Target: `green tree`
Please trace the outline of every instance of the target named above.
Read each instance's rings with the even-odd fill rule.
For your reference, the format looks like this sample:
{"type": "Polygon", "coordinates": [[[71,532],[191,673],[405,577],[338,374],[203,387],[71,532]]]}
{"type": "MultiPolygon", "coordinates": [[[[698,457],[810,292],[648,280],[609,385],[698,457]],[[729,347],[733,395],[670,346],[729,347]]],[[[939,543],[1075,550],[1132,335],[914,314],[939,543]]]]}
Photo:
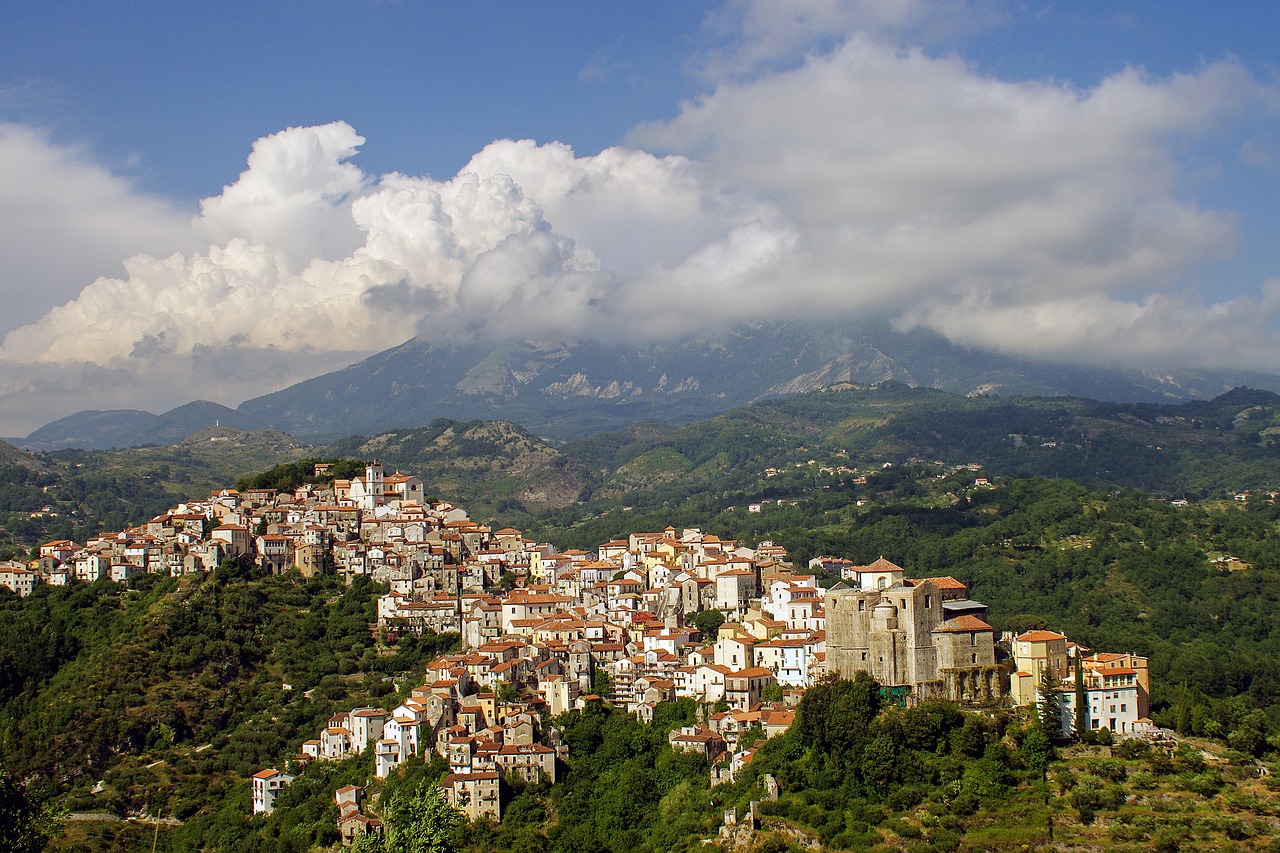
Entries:
{"type": "Polygon", "coordinates": [[[1053,747],[1048,736],[1041,726],[1033,726],[1026,734],[1021,744],[1021,752],[1027,767],[1034,772],[1043,774],[1053,756],[1053,747]]]}
{"type": "Polygon", "coordinates": [[[1082,667],[1082,656],[1078,650],[1074,660],[1074,676],[1075,680],[1074,687],[1074,721],[1076,737],[1081,737],[1088,729],[1086,718],[1086,695],[1082,667]]]}
{"type": "Polygon", "coordinates": [[[1261,756],[1267,745],[1267,718],[1265,712],[1259,709],[1255,709],[1247,714],[1240,723],[1228,736],[1228,742],[1231,748],[1255,756],[1261,756]]]}
{"type": "Polygon", "coordinates": [[[358,853],[454,853],[453,833],[465,820],[460,812],[446,802],[441,788],[423,779],[412,793],[399,790],[394,791],[383,810],[383,836],[365,835],[351,848],[358,853]]]}
{"type": "Polygon", "coordinates": [[[725,623],[725,616],[718,610],[706,610],[694,614],[691,621],[694,627],[703,634],[705,640],[715,640],[719,627],[725,623]]]}
{"type": "Polygon", "coordinates": [[[59,832],[62,813],[36,801],[21,784],[10,776],[6,770],[0,767],[0,848],[8,853],[37,853],[45,848],[47,842],[59,832]]]}
{"type": "Polygon", "coordinates": [[[1041,671],[1038,689],[1039,697],[1037,708],[1037,719],[1040,727],[1048,738],[1053,739],[1059,737],[1061,731],[1062,699],[1058,691],[1059,681],[1056,674],[1050,666],[1045,666],[1041,671]]]}
{"type": "Polygon", "coordinates": [[[611,697],[613,690],[613,683],[609,672],[602,667],[597,667],[594,672],[593,678],[592,689],[593,693],[604,699],[611,697]]]}
{"type": "Polygon", "coordinates": [[[862,752],[871,735],[871,729],[881,707],[880,685],[867,672],[857,672],[853,680],[837,679],[819,684],[807,690],[799,705],[796,724],[801,742],[813,748],[815,752],[828,754],[838,764],[856,766],[861,762],[862,752]]]}

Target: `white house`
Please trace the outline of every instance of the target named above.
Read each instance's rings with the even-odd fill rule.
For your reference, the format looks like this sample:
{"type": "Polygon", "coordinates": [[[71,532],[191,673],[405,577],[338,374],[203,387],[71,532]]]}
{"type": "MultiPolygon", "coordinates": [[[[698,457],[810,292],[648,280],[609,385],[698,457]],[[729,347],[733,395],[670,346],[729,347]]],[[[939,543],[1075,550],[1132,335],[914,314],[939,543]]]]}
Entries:
{"type": "Polygon", "coordinates": [[[253,775],[252,780],[253,814],[263,813],[268,814],[273,813],[275,799],[279,792],[293,781],[295,777],[290,774],[281,772],[274,768],[267,768],[253,775]]]}
{"type": "MultiPolygon", "coordinates": [[[[1085,688],[1085,725],[1091,730],[1109,729],[1114,735],[1132,733],[1139,718],[1139,687],[1136,670],[1124,666],[1084,672],[1085,688]]],[[[1071,675],[1057,691],[1061,699],[1061,730],[1064,736],[1070,736],[1076,729],[1076,703],[1075,676],[1071,675]]]]}

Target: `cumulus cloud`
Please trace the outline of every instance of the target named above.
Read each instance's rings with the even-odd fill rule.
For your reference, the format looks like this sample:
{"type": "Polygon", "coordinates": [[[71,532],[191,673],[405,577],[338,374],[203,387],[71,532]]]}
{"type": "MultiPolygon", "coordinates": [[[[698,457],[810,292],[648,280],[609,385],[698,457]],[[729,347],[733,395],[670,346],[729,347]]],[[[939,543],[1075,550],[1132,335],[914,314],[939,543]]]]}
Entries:
{"type": "Polygon", "coordinates": [[[625,282],[649,269],[673,266],[743,222],[778,220],[775,210],[746,191],[710,182],[695,161],[680,155],[658,157],[638,148],[612,147],[593,156],[577,157],[569,146],[559,143],[538,144],[530,140],[500,140],[485,147],[462,170],[482,176],[510,176],[542,209],[557,231],[590,248],[605,267],[625,282]]]}
{"type": "Polygon", "coordinates": [[[6,336],[0,354],[5,376],[0,388],[6,416],[15,420],[40,400],[69,411],[109,398],[115,407],[150,405],[176,390],[235,401],[315,374],[421,334],[436,340],[577,331],[586,328],[613,279],[590,251],[552,228],[541,209],[508,174],[465,171],[447,182],[392,174],[376,179],[347,167],[359,138],[350,127],[296,128],[258,142],[245,173],[219,197],[204,201],[197,228],[223,240],[196,252],[158,257],[139,253],[126,261],[124,277],[99,277],[73,300],[6,336]],[[358,246],[336,258],[323,256],[333,242],[316,225],[344,221],[359,238],[358,246]]]}
{"type": "Polygon", "coordinates": [[[743,63],[671,119],[637,127],[624,145],[584,156],[557,142],[495,140],[450,179],[366,174],[355,163],[362,138],[346,123],[284,130],[254,143],[246,169],[187,224],[207,245],[133,255],[121,276],[98,277],[73,300],[7,336],[0,350],[0,405],[57,398],[66,412],[110,396],[117,406],[162,398],[161,385],[184,389],[171,402],[217,393],[232,403],[419,335],[430,340],[545,335],[651,338],[768,319],[889,317],[903,327],[928,327],[966,345],[1049,359],[1169,364],[1187,339],[1221,342],[1222,366],[1269,368],[1280,354],[1270,325],[1280,308],[1280,284],[1234,300],[1208,304],[1193,289],[1196,268],[1231,251],[1237,227],[1230,212],[1203,209],[1182,192],[1181,146],[1243,112],[1273,103],[1276,94],[1230,60],[1161,79],[1129,69],[1086,88],[1057,82],[1008,80],[981,73],[959,58],[898,47],[883,34],[919,31],[931,21],[924,3],[864,4],[815,1],[799,5],[739,3],[743,63]],[[832,40],[778,71],[757,69],[818,35],[832,40]],[[1243,353],[1226,345],[1241,327],[1256,331],[1258,344],[1243,353]]]}
{"type": "MultiPolygon", "coordinates": [[[[468,172],[446,182],[390,174],[359,198],[295,188],[288,196],[309,196],[314,200],[284,225],[297,201],[285,199],[281,219],[265,220],[242,197],[241,188],[268,184],[275,171],[260,180],[254,164],[225,195],[202,205],[206,211],[216,211],[231,239],[200,252],[161,258],[139,254],[125,262],[125,278],[99,277],[73,301],[52,310],[38,322],[9,333],[0,352],[10,360],[110,365],[146,355],[184,357],[201,347],[234,346],[294,352],[329,350],[368,351],[404,341],[422,327],[438,332],[461,324],[479,335],[489,323],[511,325],[507,313],[527,318],[531,298],[581,300],[602,277],[595,259],[567,238],[553,235],[541,209],[505,174],[482,178],[468,172]],[[364,244],[338,259],[314,258],[296,272],[285,244],[309,234],[311,223],[341,209],[364,244]],[[273,241],[249,239],[257,228],[286,229],[273,241]],[[242,226],[232,212],[243,202],[249,211],[242,226]],[[401,295],[388,303],[385,295],[394,291],[401,295]]],[[[293,172],[318,176],[313,189],[326,188],[346,149],[305,145],[302,153],[322,163],[294,162],[293,172]]],[[[365,185],[365,176],[351,176],[349,186],[365,185]]]]}
{"type": "Polygon", "coordinates": [[[248,168],[218,196],[202,200],[200,216],[193,221],[197,233],[214,245],[238,238],[268,246],[288,262],[297,266],[316,258],[343,258],[361,243],[349,207],[369,180],[357,166],[348,162],[365,140],[346,122],[334,122],[323,126],[290,128],[256,141],[248,158],[248,168]]]}
{"type": "MultiPolygon", "coordinates": [[[[1130,68],[1088,89],[1044,81],[1007,81],[981,74],[956,57],[940,58],[855,36],[828,53],[811,55],[797,68],[743,82],[729,82],[683,108],[677,118],[637,128],[629,141],[648,150],[697,153],[706,179],[727,186],[750,188],[796,230],[794,247],[776,266],[777,282],[785,282],[791,315],[822,311],[846,315],[885,314],[960,338],[952,318],[964,316],[969,340],[1004,340],[1004,349],[1031,356],[1050,356],[1044,338],[1016,334],[1026,314],[1055,316],[1079,303],[1134,307],[1134,323],[1150,325],[1148,340],[1186,339],[1188,319],[1209,311],[1158,312],[1151,297],[1185,288],[1196,265],[1229,251],[1234,241],[1234,217],[1179,197],[1177,147],[1245,108],[1265,101],[1268,93],[1242,67],[1227,61],[1162,80],[1130,68]]],[[[1051,353],[1112,361],[1118,356],[1164,356],[1168,350],[1137,347],[1129,333],[1113,348],[1099,345],[1105,335],[1066,335],[1078,345],[1051,353]]],[[[728,309],[746,312],[778,302],[762,287],[757,300],[738,297],[728,309]]],[[[1062,317],[1061,330],[1073,328],[1072,318],[1062,317]]]]}
{"type": "Polygon", "coordinates": [[[73,298],[89,281],[106,270],[118,270],[122,259],[138,252],[158,253],[192,249],[198,245],[187,222],[189,215],[166,201],[140,193],[130,182],[92,160],[81,148],[56,142],[40,129],[9,123],[0,123],[0,255],[5,261],[0,283],[6,309],[0,317],[0,333],[39,318],[51,305],[73,298]]]}

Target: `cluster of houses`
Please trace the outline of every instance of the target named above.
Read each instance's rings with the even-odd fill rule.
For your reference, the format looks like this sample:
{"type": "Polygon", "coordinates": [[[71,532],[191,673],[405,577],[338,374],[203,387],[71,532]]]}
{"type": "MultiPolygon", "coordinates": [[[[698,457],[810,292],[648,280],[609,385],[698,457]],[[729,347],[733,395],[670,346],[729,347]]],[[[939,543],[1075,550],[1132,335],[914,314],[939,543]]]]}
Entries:
{"type": "MultiPolygon", "coordinates": [[[[41,544],[38,559],[29,564],[12,561],[0,565],[0,584],[24,596],[40,583],[58,585],[107,579],[121,583],[144,573],[180,575],[213,571],[224,560],[248,560],[264,572],[277,574],[293,568],[307,576],[330,569],[351,576],[413,574],[451,562],[459,565],[463,553],[474,548],[482,535],[489,541],[490,532],[467,519],[466,513],[446,501],[424,502],[421,480],[408,474],[385,474],[380,464],[372,463],[362,478],[336,479],[326,486],[303,485],[289,492],[266,489],[213,491],[206,499],[189,501],[135,528],[98,534],[81,544],[65,539],[41,544]]],[[[327,465],[318,464],[315,474],[323,477],[327,465]]]]}
{"type": "MultiPolygon", "coordinates": [[[[899,701],[942,698],[979,706],[1036,704],[1046,669],[1061,696],[1064,734],[1074,730],[1078,697],[1084,697],[1087,726],[1127,735],[1149,728],[1146,660],[1133,655],[1094,654],[1047,630],[997,637],[983,603],[972,600],[965,585],[952,577],[910,577],[884,557],[868,565],[823,556],[798,569],[782,547],[766,540],[753,548],[691,528],[634,533],[587,551],[561,551],[510,528],[493,530],[446,501],[425,501],[420,479],[386,472],[374,461],[363,476],[281,492],[269,489],[215,491],[205,500],[187,502],[139,527],[95,537],[81,545],[63,540],[43,544],[38,562],[0,565],[0,582],[23,595],[40,583],[126,581],[139,573],[207,573],[227,559],[249,561],[265,573],[330,571],[388,584],[378,603],[377,631],[390,642],[409,634],[458,632],[463,648],[432,663],[428,680],[395,708],[357,708],[332,718],[317,738],[306,741],[289,769],[373,750],[377,777],[385,777],[410,757],[431,751],[448,760],[447,799],[471,817],[501,816],[501,781],[512,776],[554,782],[566,749],[540,720],[604,699],[648,722],[659,703],[687,697],[704,709],[698,725],[671,733],[672,748],[701,752],[713,764],[715,781],[728,781],[751,757],[753,743],[786,730],[803,690],[824,677],[870,673],[899,701]],[[834,587],[820,588],[817,573],[840,576],[834,587]]],[[[266,813],[294,774],[269,767],[253,777],[253,811],[266,813]]],[[[344,839],[376,829],[377,821],[363,814],[359,793],[347,791],[339,801],[344,839]]]]}
{"type": "Polygon", "coordinates": [[[1083,720],[1086,731],[1108,730],[1115,735],[1142,735],[1154,731],[1150,717],[1150,689],[1148,659],[1133,654],[1103,653],[1088,654],[1089,650],[1071,641],[1063,634],[1046,630],[1030,630],[1009,639],[1014,670],[1010,678],[1011,696],[1018,707],[1039,703],[1046,684],[1056,694],[1063,737],[1076,733],[1077,719],[1083,720]],[[1082,712],[1077,716],[1077,703],[1082,703],[1082,712]]]}

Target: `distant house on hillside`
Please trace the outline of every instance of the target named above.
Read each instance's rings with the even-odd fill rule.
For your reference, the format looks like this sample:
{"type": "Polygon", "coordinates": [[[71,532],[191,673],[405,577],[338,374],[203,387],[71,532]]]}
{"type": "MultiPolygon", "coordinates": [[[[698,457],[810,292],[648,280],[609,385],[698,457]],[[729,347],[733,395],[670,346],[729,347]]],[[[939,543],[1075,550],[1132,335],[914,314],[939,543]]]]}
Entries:
{"type": "Polygon", "coordinates": [[[282,772],[274,768],[267,768],[253,775],[252,782],[253,814],[271,814],[274,810],[274,802],[276,797],[281,790],[291,784],[295,777],[290,774],[282,772]]]}

